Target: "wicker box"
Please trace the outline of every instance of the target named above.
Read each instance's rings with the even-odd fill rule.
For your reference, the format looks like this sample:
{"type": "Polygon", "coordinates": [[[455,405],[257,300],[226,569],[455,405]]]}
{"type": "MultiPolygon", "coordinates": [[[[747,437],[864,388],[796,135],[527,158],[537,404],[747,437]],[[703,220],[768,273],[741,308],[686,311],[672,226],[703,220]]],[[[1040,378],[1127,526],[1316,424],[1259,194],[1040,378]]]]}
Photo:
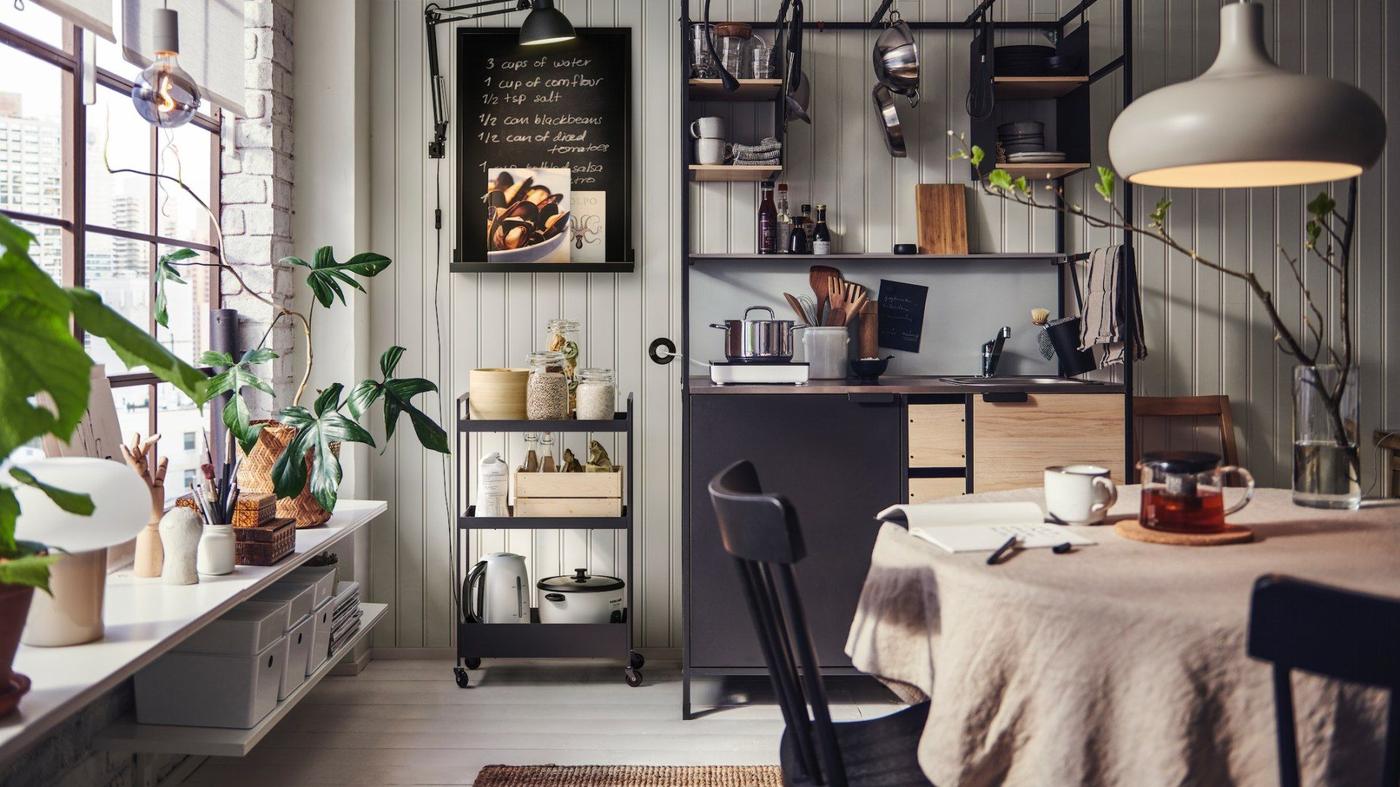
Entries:
{"type": "Polygon", "coordinates": [[[249,493],[240,495],[235,502],[232,525],[236,528],[254,527],[265,523],[276,517],[276,496],[272,493],[249,493]]]}
{"type": "Polygon", "coordinates": [[[235,528],[235,555],[236,563],[244,565],[268,566],[274,564],[293,552],[295,547],[296,529],[294,520],[287,518],[271,520],[258,526],[235,528]]]}
{"type": "Polygon", "coordinates": [[[204,523],[204,517],[202,511],[191,495],[185,494],[176,499],[176,506],[188,509],[194,511],[202,523],[204,523]]]}

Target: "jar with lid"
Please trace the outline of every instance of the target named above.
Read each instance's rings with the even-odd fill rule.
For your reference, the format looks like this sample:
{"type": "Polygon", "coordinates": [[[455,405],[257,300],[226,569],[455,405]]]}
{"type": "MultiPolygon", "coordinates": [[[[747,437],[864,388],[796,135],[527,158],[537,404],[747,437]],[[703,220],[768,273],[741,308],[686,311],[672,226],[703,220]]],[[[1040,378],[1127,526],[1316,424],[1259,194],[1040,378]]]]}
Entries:
{"type": "Polygon", "coordinates": [[[555,319],[548,322],[546,328],[546,350],[562,354],[562,370],[565,378],[568,395],[566,417],[571,417],[574,411],[575,391],[577,383],[576,373],[579,355],[580,355],[578,342],[580,326],[577,321],[565,319],[555,319]]]}
{"type": "Polygon", "coordinates": [[[568,386],[564,371],[564,358],[562,352],[538,351],[529,355],[530,368],[526,389],[526,410],[528,420],[562,420],[568,418],[568,386]]]}
{"type": "Polygon", "coordinates": [[[580,380],[577,389],[577,417],[582,420],[612,420],[615,414],[616,397],[613,371],[609,369],[593,368],[586,368],[579,371],[580,380]]]}

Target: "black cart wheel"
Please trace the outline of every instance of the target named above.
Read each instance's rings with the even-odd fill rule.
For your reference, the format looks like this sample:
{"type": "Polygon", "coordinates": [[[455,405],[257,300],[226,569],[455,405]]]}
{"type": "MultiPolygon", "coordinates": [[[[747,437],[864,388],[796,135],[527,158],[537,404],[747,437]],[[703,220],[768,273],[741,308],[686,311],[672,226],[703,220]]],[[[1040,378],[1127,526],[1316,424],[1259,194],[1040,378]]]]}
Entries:
{"type": "Polygon", "coordinates": [[[628,686],[632,687],[636,687],[640,686],[643,680],[643,675],[640,671],[629,666],[625,671],[625,680],[628,686]]]}
{"type": "Polygon", "coordinates": [[[635,670],[640,669],[645,665],[645,659],[643,655],[636,651],[629,651],[628,663],[630,668],[635,670]]]}
{"type": "Polygon", "coordinates": [[[466,668],[470,670],[475,670],[480,668],[481,664],[481,658],[467,658],[465,661],[466,668]]]}
{"type": "Polygon", "coordinates": [[[454,667],[453,671],[455,680],[458,687],[464,689],[469,688],[470,684],[470,678],[467,669],[460,667],[454,667]]]}

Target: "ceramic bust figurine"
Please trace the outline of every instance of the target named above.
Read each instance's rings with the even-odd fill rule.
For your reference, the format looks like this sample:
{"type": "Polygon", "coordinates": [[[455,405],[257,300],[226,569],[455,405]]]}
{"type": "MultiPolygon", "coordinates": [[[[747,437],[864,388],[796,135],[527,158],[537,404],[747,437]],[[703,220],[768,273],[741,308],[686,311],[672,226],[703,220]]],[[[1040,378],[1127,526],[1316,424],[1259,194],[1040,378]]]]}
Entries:
{"type": "Polygon", "coordinates": [[[202,531],[202,525],[197,514],[189,509],[177,506],[169,510],[160,520],[159,531],[164,548],[164,563],[161,576],[166,584],[182,585],[195,584],[199,582],[196,567],[196,554],[202,531]]]}
{"type": "Polygon", "coordinates": [[[120,446],[127,465],[136,471],[148,488],[150,497],[150,515],[145,528],[137,535],[133,571],[137,577],[154,577],[162,575],[163,549],[160,534],[158,529],[163,515],[165,496],[164,484],[169,458],[162,458],[158,466],[153,468],[150,463],[151,449],[160,438],[158,434],[142,440],[139,434],[133,434],[131,445],[120,446]]]}

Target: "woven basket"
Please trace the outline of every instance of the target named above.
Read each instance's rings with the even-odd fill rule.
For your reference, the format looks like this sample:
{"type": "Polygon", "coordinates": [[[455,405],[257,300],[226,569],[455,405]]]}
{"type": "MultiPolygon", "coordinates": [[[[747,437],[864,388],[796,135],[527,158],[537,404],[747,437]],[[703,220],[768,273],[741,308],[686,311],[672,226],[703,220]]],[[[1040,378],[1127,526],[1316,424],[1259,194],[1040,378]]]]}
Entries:
{"type": "MultiPolygon", "coordinates": [[[[239,468],[238,482],[244,494],[274,493],[272,468],[296,434],[296,429],[280,422],[269,420],[252,422],[264,425],[252,452],[246,455],[239,468]]],[[[330,519],[331,513],[325,510],[310,492],[309,483],[297,497],[278,499],[276,503],[276,515],[281,518],[290,518],[294,520],[297,528],[308,528],[323,525],[330,519]]],[[[309,449],[305,458],[308,479],[311,473],[312,454],[309,449]]],[[[332,452],[338,457],[339,443],[332,443],[332,452]]]]}

